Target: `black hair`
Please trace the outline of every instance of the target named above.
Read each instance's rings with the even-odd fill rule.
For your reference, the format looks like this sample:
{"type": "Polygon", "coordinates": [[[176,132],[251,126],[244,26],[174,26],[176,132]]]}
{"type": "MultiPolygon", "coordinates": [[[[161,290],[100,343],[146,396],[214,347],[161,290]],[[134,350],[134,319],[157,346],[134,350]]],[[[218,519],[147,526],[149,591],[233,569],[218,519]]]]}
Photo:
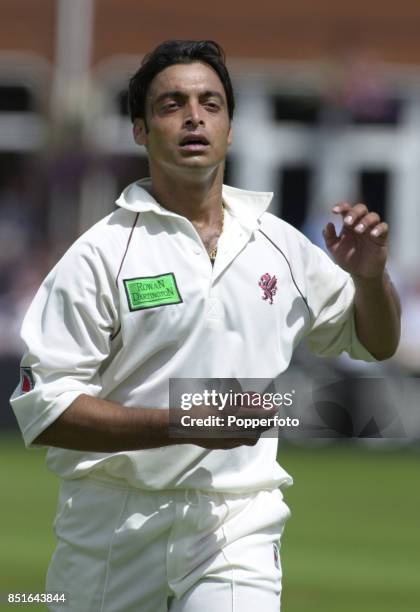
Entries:
{"type": "Polygon", "coordinates": [[[207,64],[215,70],[221,81],[225,91],[229,118],[232,120],[235,105],[233,89],[229,74],[225,62],[225,53],[219,44],[211,40],[196,41],[190,40],[168,40],[159,45],[143,58],[140,69],[130,78],[128,92],[128,108],[132,123],[137,118],[145,119],[145,103],[148,87],[155,76],[164,69],[175,64],[186,64],[194,62],[202,62],[207,64]]]}

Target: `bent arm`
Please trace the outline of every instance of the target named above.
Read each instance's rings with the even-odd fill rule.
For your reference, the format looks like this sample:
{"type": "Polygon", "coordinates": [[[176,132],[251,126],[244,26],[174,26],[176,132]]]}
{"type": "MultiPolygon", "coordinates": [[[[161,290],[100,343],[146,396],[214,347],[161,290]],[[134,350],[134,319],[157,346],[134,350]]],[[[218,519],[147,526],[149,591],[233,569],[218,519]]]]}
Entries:
{"type": "Polygon", "coordinates": [[[169,422],[169,413],[168,409],[143,408],[138,410],[127,408],[116,403],[84,394],[80,394],[64,412],[35,439],[32,443],[82,451],[99,452],[116,452],[126,450],[138,450],[155,448],[175,444],[176,440],[170,439],[168,430],[169,422]]]}
{"type": "MultiPolygon", "coordinates": [[[[130,409],[116,403],[101,399],[81,393],[58,418],[33,440],[33,444],[45,445],[73,450],[104,453],[135,450],[143,450],[179,444],[194,444],[207,449],[230,449],[242,446],[255,446],[263,430],[252,432],[252,436],[247,438],[239,437],[230,438],[222,436],[201,438],[199,434],[191,432],[191,437],[184,438],[171,437],[169,427],[169,409],[144,408],[130,409]]],[[[204,408],[198,407],[197,414],[201,417],[205,416],[204,408]]]]}
{"type": "Polygon", "coordinates": [[[364,279],[353,276],[356,290],[355,299],[355,321],[358,338],[370,353],[378,360],[388,359],[394,354],[399,344],[401,325],[401,309],[399,297],[387,273],[385,272],[380,277],[372,279],[364,279]]]}

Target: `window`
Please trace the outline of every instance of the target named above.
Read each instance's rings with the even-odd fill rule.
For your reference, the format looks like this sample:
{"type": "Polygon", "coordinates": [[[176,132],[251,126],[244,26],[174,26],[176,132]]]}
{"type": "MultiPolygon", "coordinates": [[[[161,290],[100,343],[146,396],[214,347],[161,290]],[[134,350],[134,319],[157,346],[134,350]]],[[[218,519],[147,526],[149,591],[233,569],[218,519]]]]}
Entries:
{"type": "Polygon", "coordinates": [[[0,87],[0,112],[31,112],[35,111],[35,101],[31,92],[27,87],[20,85],[8,85],[2,84],[0,87]]]}
{"type": "Polygon", "coordinates": [[[384,169],[382,170],[361,170],[358,177],[359,187],[360,201],[365,203],[369,209],[378,213],[382,219],[386,219],[387,207],[389,188],[390,176],[388,171],[384,169]]]}
{"type": "Polygon", "coordinates": [[[355,105],[355,108],[351,109],[349,118],[351,123],[355,125],[367,125],[390,126],[395,126],[400,123],[402,107],[402,102],[396,99],[383,98],[379,99],[362,101],[359,106],[355,105]]]}
{"type": "Polygon", "coordinates": [[[321,100],[317,97],[312,95],[302,96],[304,95],[293,95],[279,94],[272,97],[272,104],[274,120],[278,122],[296,122],[308,125],[314,125],[319,123],[322,106],[321,100]]]}
{"type": "Polygon", "coordinates": [[[280,217],[297,228],[301,228],[305,220],[309,208],[309,204],[311,187],[312,170],[308,166],[302,165],[297,166],[284,167],[280,172],[279,180],[280,184],[280,217]]]}

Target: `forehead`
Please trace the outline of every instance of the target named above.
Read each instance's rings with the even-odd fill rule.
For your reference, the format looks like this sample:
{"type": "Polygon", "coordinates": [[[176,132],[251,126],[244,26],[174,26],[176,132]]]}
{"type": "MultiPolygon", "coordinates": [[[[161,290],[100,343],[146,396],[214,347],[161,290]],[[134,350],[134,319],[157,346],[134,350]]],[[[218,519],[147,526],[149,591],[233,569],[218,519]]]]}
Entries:
{"type": "Polygon", "coordinates": [[[157,74],[151,82],[149,89],[148,96],[153,99],[166,91],[177,91],[192,94],[197,92],[210,90],[219,92],[225,98],[225,93],[223,85],[217,73],[209,65],[199,62],[187,64],[175,64],[168,67],[157,74]]]}

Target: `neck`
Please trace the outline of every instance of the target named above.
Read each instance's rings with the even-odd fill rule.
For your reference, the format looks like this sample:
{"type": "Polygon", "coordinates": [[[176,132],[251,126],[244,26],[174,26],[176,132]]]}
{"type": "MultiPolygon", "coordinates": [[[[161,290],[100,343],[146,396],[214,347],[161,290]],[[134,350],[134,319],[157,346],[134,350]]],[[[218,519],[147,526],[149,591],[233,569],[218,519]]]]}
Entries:
{"type": "Polygon", "coordinates": [[[212,173],[202,177],[189,177],[171,176],[151,167],[152,189],[152,195],[162,206],[187,218],[196,225],[212,225],[220,222],[220,207],[222,199],[223,172],[225,168],[221,164],[212,173]]]}

